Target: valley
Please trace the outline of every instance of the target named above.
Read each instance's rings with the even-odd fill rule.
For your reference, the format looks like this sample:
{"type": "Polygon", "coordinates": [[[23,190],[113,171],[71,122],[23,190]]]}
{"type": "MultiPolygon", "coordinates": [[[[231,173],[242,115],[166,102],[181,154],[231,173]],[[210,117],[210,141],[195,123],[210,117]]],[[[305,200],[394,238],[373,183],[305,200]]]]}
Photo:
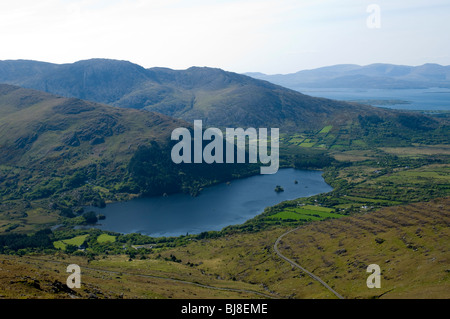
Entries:
{"type": "MultiPolygon", "coordinates": [[[[336,297],[302,272],[293,268],[273,253],[273,245],[277,237],[289,229],[281,227],[275,229],[252,233],[235,234],[213,239],[195,241],[179,247],[156,251],[132,258],[122,255],[109,255],[89,260],[84,257],[64,254],[25,256],[3,256],[1,264],[4,274],[0,283],[2,298],[18,297],[20,293],[33,298],[227,298],[334,298],[336,297]],[[79,290],[56,289],[66,279],[65,267],[71,263],[79,264],[83,271],[83,288],[79,290]]],[[[280,251],[322,278],[345,298],[448,298],[448,257],[446,244],[449,238],[448,229],[449,217],[448,212],[441,209],[449,204],[446,199],[391,208],[385,208],[375,213],[313,223],[300,227],[283,238],[279,246],[280,251]],[[382,287],[379,291],[367,289],[365,282],[367,276],[365,270],[368,263],[379,263],[382,270],[382,287]]]]}
{"type": "MultiPolygon", "coordinates": [[[[123,235],[95,230],[71,230],[59,229],[53,232],[53,242],[66,241],[66,247],[56,249],[48,246],[46,254],[17,252],[24,257],[8,254],[4,259],[15,274],[13,282],[19,282],[8,293],[10,297],[18,296],[15,291],[37,298],[67,298],[71,296],[105,298],[231,298],[334,298],[336,297],[299,270],[295,269],[274,254],[273,246],[278,236],[293,229],[299,228],[283,238],[279,245],[281,252],[321,278],[345,298],[445,298],[449,278],[445,268],[448,264],[446,243],[448,239],[448,188],[449,164],[426,163],[427,155],[418,150],[413,156],[423,158],[415,162],[409,158],[409,168],[400,168],[393,160],[391,173],[387,162],[377,167],[376,162],[352,158],[353,164],[346,167],[334,179],[336,188],[330,193],[282,203],[266,209],[264,213],[240,225],[227,227],[221,231],[212,231],[199,234],[169,238],[151,238],[135,234],[123,235]],[[75,262],[83,268],[84,290],[72,292],[59,291],[55,293],[47,291],[55,281],[63,282],[66,277],[64,266],[75,262]],[[365,285],[365,264],[379,263],[383,271],[383,290],[370,291],[365,285]],[[23,279],[15,267],[30,270],[39,267],[39,275],[23,279]],[[376,192],[380,185],[386,185],[387,180],[392,183],[393,194],[376,192]],[[76,246],[67,247],[70,243],[77,245],[84,241],[88,249],[84,252],[78,251],[76,246]],[[38,280],[42,289],[33,288],[33,280],[38,280]],[[387,171],[379,176],[374,176],[376,169],[387,171]],[[435,193],[440,184],[442,191],[435,193]],[[233,289],[237,291],[223,290],[219,288],[233,289]]],[[[376,157],[373,153],[367,152],[366,156],[376,157]]],[[[328,174],[335,174],[331,169],[328,174]]]]}
{"type": "Polygon", "coordinates": [[[109,60],[87,60],[72,64],[58,65],[27,61],[1,61],[0,69],[0,90],[0,297],[7,298],[330,298],[337,297],[306,274],[276,255],[274,246],[280,236],[288,232],[277,244],[280,253],[320,278],[345,298],[448,298],[449,271],[448,264],[450,174],[449,113],[430,114],[377,108],[365,105],[312,97],[263,81],[218,69],[199,68],[177,71],[163,68],[145,69],[129,62],[109,60]],[[170,160],[171,132],[178,127],[192,128],[193,119],[201,119],[208,127],[280,127],[280,168],[319,170],[332,190],[271,205],[247,221],[212,230],[172,237],[152,237],[141,234],[82,228],[96,222],[100,216],[84,210],[85,205],[99,207],[136,198],[184,193],[199,198],[207,187],[259,174],[260,164],[175,164],[170,160]],[[373,263],[381,265],[383,277],[381,290],[368,289],[365,283],[367,265],[373,263]],[[83,270],[82,289],[70,289],[65,284],[67,264],[77,263],[83,270]]]}

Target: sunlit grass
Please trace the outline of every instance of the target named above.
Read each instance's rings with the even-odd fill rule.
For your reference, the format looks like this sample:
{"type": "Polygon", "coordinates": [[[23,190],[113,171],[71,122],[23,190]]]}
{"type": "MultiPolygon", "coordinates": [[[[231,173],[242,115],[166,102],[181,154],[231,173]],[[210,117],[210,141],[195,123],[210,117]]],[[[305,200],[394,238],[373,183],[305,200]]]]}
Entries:
{"type": "Polygon", "coordinates": [[[82,235],[74,237],[70,239],[60,240],[61,241],[56,241],[53,243],[54,247],[58,249],[65,250],[65,249],[67,245],[71,245],[80,246],[86,239],[89,235],[87,234],[83,235],[82,235]]]}
{"type": "Polygon", "coordinates": [[[116,236],[111,235],[107,234],[102,234],[98,236],[97,241],[97,242],[102,243],[111,242],[115,242],[116,240],[116,236]]]}

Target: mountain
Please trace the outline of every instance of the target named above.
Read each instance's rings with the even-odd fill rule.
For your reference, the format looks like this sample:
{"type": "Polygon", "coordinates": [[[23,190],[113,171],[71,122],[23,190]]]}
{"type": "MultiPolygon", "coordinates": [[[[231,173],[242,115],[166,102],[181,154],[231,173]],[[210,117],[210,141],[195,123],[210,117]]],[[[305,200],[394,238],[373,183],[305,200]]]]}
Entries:
{"type": "Polygon", "coordinates": [[[106,200],[112,201],[126,198],[131,194],[160,195],[164,193],[187,192],[196,194],[201,187],[251,173],[248,164],[224,164],[218,170],[217,164],[176,164],[171,161],[171,150],[176,141],[171,141],[171,133],[175,128],[182,127],[192,128],[192,124],[157,113],[147,111],[114,107],[75,98],[67,98],[43,92],[0,83],[0,203],[0,213],[7,211],[11,214],[28,210],[26,206],[41,200],[48,201],[39,209],[50,208],[70,216],[74,207],[90,204],[101,205],[106,200]]]}
{"type": "Polygon", "coordinates": [[[367,106],[335,101],[322,98],[314,98],[269,82],[260,80],[247,76],[214,68],[192,67],[186,70],[174,70],[166,68],[154,68],[146,69],[130,62],[104,59],[93,59],[60,65],[40,62],[19,60],[13,61],[0,61],[0,83],[6,83],[48,92],[68,97],[74,97],[125,108],[143,109],[157,112],[191,122],[196,119],[202,119],[205,126],[228,127],[279,127],[281,132],[313,130],[321,129],[325,125],[332,124],[339,125],[359,116],[370,115],[387,116],[387,111],[367,106]]]}
{"type": "MultiPolygon", "coordinates": [[[[54,64],[32,61],[0,61],[0,82],[10,83],[67,97],[78,98],[128,109],[137,109],[155,112],[186,121],[191,125],[195,119],[203,119],[203,125],[222,128],[229,127],[280,128],[280,134],[307,134],[301,137],[308,143],[324,149],[352,146],[351,140],[361,140],[362,145],[378,146],[384,143],[392,146],[405,145],[415,142],[439,143],[443,141],[447,128],[439,130],[443,121],[417,113],[410,113],[380,108],[359,104],[314,97],[262,80],[216,68],[194,67],[184,70],[175,70],[160,67],[147,69],[127,61],[100,59],[91,59],[68,64],[54,64]]],[[[334,68],[336,73],[355,70],[356,66],[350,65],[342,65],[334,68]]],[[[382,65],[369,68],[373,74],[388,73],[382,65]]],[[[402,73],[397,69],[388,72],[397,74],[402,73]]],[[[130,127],[134,125],[131,120],[125,127],[130,127]]]]}
{"type": "Polygon", "coordinates": [[[117,108],[74,98],[65,98],[47,93],[3,84],[0,88],[0,164],[9,164],[13,163],[18,166],[33,168],[41,166],[44,161],[51,161],[57,170],[65,165],[64,158],[71,162],[93,162],[107,160],[111,162],[119,162],[124,158],[133,154],[140,145],[155,141],[159,143],[167,143],[173,128],[188,124],[160,114],[135,110],[117,108]]]}
{"type": "Polygon", "coordinates": [[[413,66],[386,64],[377,63],[365,66],[346,64],[330,66],[309,70],[305,70],[289,74],[282,74],[268,75],[260,73],[247,73],[245,74],[255,78],[264,80],[293,89],[308,88],[357,88],[390,89],[412,89],[438,87],[445,88],[450,88],[450,66],[444,66],[436,64],[426,64],[419,66],[413,66]]]}
{"type": "Polygon", "coordinates": [[[80,98],[102,103],[111,104],[130,92],[144,82],[148,80],[148,71],[137,65],[128,62],[102,59],[93,59],[95,60],[81,61],[76,63],[59,65],[55,64],[33,61],[24,60],[10,61],[4,61],[0,62],[0,83],[6,83],[47,92],[63,96],[80,98]]]}

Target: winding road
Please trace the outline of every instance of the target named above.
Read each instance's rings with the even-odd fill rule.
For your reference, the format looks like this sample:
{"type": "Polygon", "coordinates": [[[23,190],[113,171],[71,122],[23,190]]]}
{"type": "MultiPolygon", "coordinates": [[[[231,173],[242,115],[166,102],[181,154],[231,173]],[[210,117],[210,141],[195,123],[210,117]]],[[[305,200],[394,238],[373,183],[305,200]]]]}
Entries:
{"type": "MultiPolygon", "coordinates": [[[[189,281],[160,276],[142,274],[123,272],[116,271],[98,268],[83,266],[84,269],[88,269],[92,271],[102,272],[106,273],[115,274],[119,274],[119,273],[131,276],[134,276],[150,278],[159,279],[177,282],[196,286],[208,289],[246,293],[258,295],[262,297],[269,298],[276,298],[276,297],[256,291],[242,289],[238,289],[222,287],[217,287],[189,281]]],[[[277,255],[284,260],[308,275],[313,279],[317,281],[337,297],[340,299],[344,299],[344,297],[338,293],[320,278],[307,270],[292,260],[283,255],[278,249],[278,245],[283,237],[297,230],[301,227],[296,228],[288,231],[279,236],[276,240],[273,247],[274,250],[277,255]]],[[[26,256],[27,260],[36,260],[56,263],[61,264],[65,264],[65,262],[26,256]]]]}
{"type": "Polygon", "coordinates": [[[283,237],[294,231],[298,230],[300,227],[296,228],[286,232],[279,236],[274,244],[273,248],[275,252],[278,256],[292,265],[298,268],[302,271],[307,274],[313,279],[317,281],[321,284],[331,292],[337,297],[340,299],[344,299],[344,297],[338,293],[320,278],[307,270],[292,260],[281,254],[277,247],[283,237]]]}

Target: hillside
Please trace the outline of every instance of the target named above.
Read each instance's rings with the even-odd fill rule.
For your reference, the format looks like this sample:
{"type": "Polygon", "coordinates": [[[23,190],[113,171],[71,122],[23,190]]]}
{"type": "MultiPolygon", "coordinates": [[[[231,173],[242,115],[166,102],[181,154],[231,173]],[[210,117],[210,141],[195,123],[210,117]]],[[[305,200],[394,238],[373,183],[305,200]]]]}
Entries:
{"type": "Polygon", "coordinates": [[[139,144],[144,144],[151,140],[162,142],[167,142],[171,132],[175,127],[186,124],[160,114],[142,111],[116,108],[73,98],[65,98],[38,91],[7,85],[0,85],[0,128],[1,164],[9,164],[13,163],[19,166],[34,168],[40,167],[46,161],[52,161],[55,170],[67,165],[64,160],[75,162],[82,161],[89,162],[106,160],[119,163],[124,157],[132,155],[139,144]]]}
{"type": "MultiPolygon", "coordinates": [[[[89,261],[88,257],[69,255],[1,256],[4,273],[0,280],[0,296],[4,298],[107,298],[188,298],[201,299],[224,298],[256,298],[299,299],[336,298],[325,289],[306,275],[277,256],[273,249],[276,238],[291,228],[280,228],[253,233],[232,234],[224,237],[194,241],[176,248],[142,252],[132,260],[128,255],[104,255],[89,261]],[[65,269],[71,262],[81,266],[83,276],[81,289],[69,289],[64,284],[67,277],[65,269]]],[[[281,252],[324,280],[347,299],[376,298],[410,299],[415,298],[449,298],[448,250],[446,244],[449,238],[449,213],[441,208],[449,204],[448,198],[413,204],[386,208],[376,212],[307,224],[283,237],[278,247],[281,252]],[[366,287],[367,266],[374,263],[381,267],[381,289],[370,289],[366,287]]]]}
{"type": "Polygon", "coordinates": [[[349,64],[337,65],[308,70],[305,70],[289,74],[279,74],[269,75],[256,72],[246,74],[255,78],[264,80],[293,89],[306,88],[349,88],[382,89],[413,89],[438,87],[443,88],[450,88],[450,66],[443,66],[436,64],[426,64],[419,66],[414,66],[398,65],[378,63],[364,66],[349,64]]]}
{"type": "MultiPolygon", "coordinates": [[[[196,193],[201,187],[252,173],[250,166],[176,166],[168,159],[170,148],[169,135],[175,127],[185,127],[192,124],[154,112],[116,107],[9,85],[0,85],[0,247],[1,259],[0,298],[200,298],[335,298],[305,274],[294,268],[274,253],[273,246],[278,237],[295,226],[300,228],[284,237],[277,247],[286,256],[320,277],[346,298],[446,298],[448,282],[447,256],[448,228],[448,126],[433,118],[411,113],[381,111],[359,115],[339,125],[334,122],[317,130],[282,137],[282,163],[299,168],[324,168],[324,177],[334,190],[328,193],[281,203],[243,224],[229,226],[218,232],[211,231],[172,238],[152,238],[135,233],[126,235],[92,229],[72,228],[83,224],[82,205],[101,206],[110,201],[130,199],[141,194],[152,195],[182,191],[196,193]],[[65,269],[69,263],[76,263],[83,268],[83,288],[78,291],[63,285],[67,276],[65,269]],[[382,289],[370,290],[365,286],[366,268],[369,263],[378,263],[382,270],[382,289]],[[48,228],[56,223],[63,226],[52,230],[48,228]],[[81,243],[86,250],[76,250],[81,243]]],[[[221,70],[212,78],[202,83],[203,75],[190,84],[187,79],[173,80],[173,70],[161,69],[168,83],[172,82],[180,89],[209,86],[222,88],[221,70]]]]}
{"type": "Polygon", "coordinates": [[[191,122],[195,119],[202,119],[205,125],[220,127],[279,127],[281,133],[296,131],[319,130],[326,125],[345,125],[357,121],[358,116],[373,116],[392,119],[396,122],[397,113],[364,105],[340,102],[322,98],[314,98],[274,84],[231,72],[227,72],[220,69],[201,67],[192,67],[186,70],[173,70],[165,68],[155,68],[147,69],[126,61],[99,59],[92,59],[61,65],[32,61],[0,61],[0,82],[18,85],[68,97],[74,97],[126,108],[133,108],[154,111],[191,122]]]}
{"type": "Polygon", "coordinates": [[[447,245],[449,238],[449,211],[442,208],[448,206],[449,199],[445,198],[426,203],[417,203],[406,206],[386,208],[373,213],[314,224],[302,228],[283,238],[281,252],[297,261],[308,269],[314,269],[316,274],[329,282],[345,296],[352,298],[448,298],[449,271],[447,266],[449,261],[447,245]],[[381,289],[368,289],[364,282],[368,275],[365,271],[369,264],[379,264],[382,274],[381,289]]]}
{"type": "Polygon", "coordinates": [[[105,201],[123,200],[140,194],[155,195],[177,192],[197,192],[200,187],[249,173],[246,164],[231,166],[225,165],[218,172],[215,165],[175,165],[170,158],[171,144],[170,135],[176,127],[191,127],[188,123],[156,113],[146,111],[113,107],[74,98],[66,98],[38,91],[2,84],[0,88],[0,199],[0,231],[7,231],[30,224],[44,224],[55,221],[55,213],[72,218],[82,205],[89,204],[98,206],[104,205],[105,201]]]}

